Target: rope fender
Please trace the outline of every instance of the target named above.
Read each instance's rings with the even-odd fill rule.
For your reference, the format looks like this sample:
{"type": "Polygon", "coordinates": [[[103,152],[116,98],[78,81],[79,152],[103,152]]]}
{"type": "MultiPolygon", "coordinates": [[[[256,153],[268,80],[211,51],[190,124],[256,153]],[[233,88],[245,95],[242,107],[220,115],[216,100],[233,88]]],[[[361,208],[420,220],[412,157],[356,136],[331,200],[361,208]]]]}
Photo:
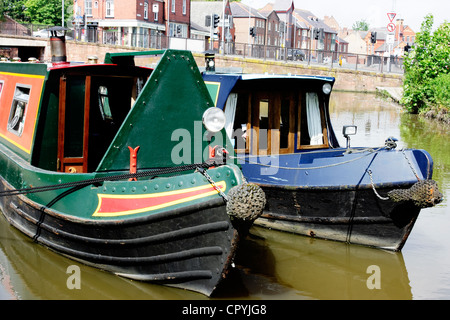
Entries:
{"type": "Polygon", "coordinates": [[[408,189],[395,189],[388,192],[388,198],[395,202],[412,201],[417,207],[424,208],[431,207],[439,203],[443,200],[443,196],[440,192],[437,185],[436,181],[429,179],[425,180],[421,180],[417,182],[408,189]]]}

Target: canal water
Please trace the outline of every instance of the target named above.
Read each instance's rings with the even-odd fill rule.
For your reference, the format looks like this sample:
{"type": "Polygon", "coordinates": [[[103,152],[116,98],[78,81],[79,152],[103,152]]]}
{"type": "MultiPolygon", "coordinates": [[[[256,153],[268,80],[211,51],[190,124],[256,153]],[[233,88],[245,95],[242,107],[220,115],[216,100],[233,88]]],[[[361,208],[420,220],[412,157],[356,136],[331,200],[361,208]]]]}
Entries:
{"type": "MultiPolygon", "coordinates": [[[[319,240],[254,227],[237,260],[236,267],[227,283],[218,293],[217,299],[246,299],[285,300],[330,299],[450,299],[450,207],[448,199],[450,195],[450,135],[448,127],[404,113],[395,104],[370,94],[333,92],[330,109],[335,131],[341,144],[346,145],[341,133],[343,124],[356,124],[359,132],[351,138],[351,146],[382,146],[388,136],[399,138],[398,148],[414,147],[428,150],[434,159],[434,177],[446,199],[437,206],[422,211],[402,252],[396,253],[330,241],[319,240]]],[[[8,225],[2,215],[0,221],[0,299],[137,299],[206,300],[205,296],[188,291],[128,280],[72,261],[36,244],[8,225]],[[80,268],[80,288],[73,288],[69,278],[72,273],[69,267],[74,265],[80,268]]]]}

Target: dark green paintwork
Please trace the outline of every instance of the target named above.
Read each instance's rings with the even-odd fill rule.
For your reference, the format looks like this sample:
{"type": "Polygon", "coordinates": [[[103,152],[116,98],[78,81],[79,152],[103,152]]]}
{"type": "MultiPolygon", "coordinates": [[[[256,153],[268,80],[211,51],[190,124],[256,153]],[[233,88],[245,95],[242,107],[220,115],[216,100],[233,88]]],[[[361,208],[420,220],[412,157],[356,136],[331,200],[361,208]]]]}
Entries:
{"type": "MultiPolygon", "coordinates": [[[[129,154],[128,145],[133,148],[140,146],[138,154],[138,168],[166,167],[175,165],[171,158],[171,151],[184,141],[178,139],[172,142],[172,133],[189,131],[191,140],[186,142],[190,145],[191,163],[202,162],[202,152],[208,147],[208,142],[203,139],[206,130],[201,123],[203,112],[214,105],[199,72],[195,62],[190,52],[183,51],[167,50],[151,75],[138,99],[123,124],[99,167],[100,171],[109,170],[121,170],[129,164],[129,154]]],[[[224,129],[221,136],[226,137],[224,129]]]]}
{"type": "MultiPolygon", "coordinates": [[[[35,143],[32,149],[31,162],[18,156],[15,152],[0,144],[0,175],[14,188],[19,189],[77,181],[118,173],[128,172],[130,163],[130,153],[128,146],[134,147],[139,146],[138,159],[138,171],[158,167],[171,167],[179,164],[172,161],[172,149],[180,146],[182,139],[172,139],[172,133],[177,129],[189,134],[189,141],[185,141],[189,147],[192,163],[205,161],[204,153],[208,150],[209,142],[204,138],[206,131],[201,122],[204,111],[213,105],[212,101],[190,51],[167,50],[147,82],[133,107],[125,119],[101,162],[97,171],[79,174],[71,174],[56,172],[59,96],[59,79],[65,68],[52,69],[46,74],[48,66],[40,64],[36,69],[46,75],[36,127],[35,143]]],[[[153,214],[163,210],[142,213],[135,215],[106,218],[91,217],[98,205],[98,193],[117,193],[123,195],[149,194],[155,192],[170,191],[210,184],[199,172],[174,177],[158,178],[151,180],[106,182],[95,186],[88,186],[74,192],[67,192],[63,197],[59,196],[67,189],[28,194],[28,198],[61,214],[84,219],[121,219],[134,218],[140,215],[153,214]]],[[[242,183],[242,175],[238,167],[231,165],[208,170],[215,181],[225,180],[227,184],[227,193],[232,186],[242,183]]],[[[135,55],[120,54],[118,60],[116,55],[109,55],[106,60],[117,63],[129,63],[127,56],[135,55]]],[[[80,73],[94,74],[96,66],[78,66],[80,73]]],[[[26,64],[19,72],[28,73],[34,66],[26,64]]],[[[190,201],[188,204],[198,203],[205,199],[190,201]]],[[[228,140],[222,144],[231,145],[228,140]]],[[[221,197],[217,194],[208,197],[221,197]]],[[[221,136],[226,137],[224,129],[221,136]]]]}
{"type": "Polygon", "coordinates": [[[33,63],[14,63],[4,62],[0,64],[0,71],[2,72],[6,72],[19,74],[38,75],[43,76],[47,76],[48,72],[47,71],[47,65],[45,64],[33,63]]]}

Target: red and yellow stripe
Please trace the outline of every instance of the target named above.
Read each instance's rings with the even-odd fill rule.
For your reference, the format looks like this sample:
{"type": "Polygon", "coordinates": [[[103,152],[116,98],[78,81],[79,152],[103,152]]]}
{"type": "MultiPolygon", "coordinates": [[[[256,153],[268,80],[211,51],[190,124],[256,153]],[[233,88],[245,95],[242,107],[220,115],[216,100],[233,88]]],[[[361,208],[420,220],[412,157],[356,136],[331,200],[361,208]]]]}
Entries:
{"type": "MultiPolygon", "coordinates": [[[[112,217],[135,214],[156,210],[195,200],[218,194],[218,191],[211,185],[205,185],[203,186],[190,188],[179,190],[140,195],[124,195],[98,194],[99,202],[98,206],[93,215],[95,217],[112,217]]],[[[223,193],[226,189],[226,181],[221,181],[216,183],[223,193]]]]}

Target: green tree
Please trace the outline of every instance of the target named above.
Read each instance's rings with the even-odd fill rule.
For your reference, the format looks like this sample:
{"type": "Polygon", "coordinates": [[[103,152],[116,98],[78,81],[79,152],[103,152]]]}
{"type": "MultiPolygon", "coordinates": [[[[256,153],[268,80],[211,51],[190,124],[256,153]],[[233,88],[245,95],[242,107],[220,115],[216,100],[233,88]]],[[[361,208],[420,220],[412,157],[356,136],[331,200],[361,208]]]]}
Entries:
{"type": "Polygon", "coordinates": [[[426,16],[422,23],[420,32],[416,36],[416,40],[415,45],[410,52],[406,55],[404,60],[405,76],[403,87],[404,91],[402,102],[410,112],[416,113],[425,109],[429,106],[436,102],[435,89],[436,84],[443,82],[434,80],[441,75],[449,73],[450,61],[450,24],[446,22],[442,24],[432,33],[433,17],[431,14],[426,16]]]}
{"type": "Polygon", "coordinates": [[[27,0],[0,0],[0,19],[1,19],[6,15],[17,21],[23,22],[27,22],[29,21],[27,17],[26,17],[24,13],[25,7],[25,1],[27,0]]]}
{"type": "Polygon", "coordinates": [[[369,26],[368,21],[367,23],[364,19],[360,21],[357,21],[353,24],[352,29],[354,30],[363,31],[367,31],[369,30],[369,26]]]}
{"type": "MultiPolygon", "coordinates": [[[[25,15],[30,19],[31,23],[39,24],[56,25],[61,25],[62,19],[62,0],[26,0],[25,3],[26,10],[25,11],[25,15]]],[[[65,20],[68,20],[71,16],[71,12],[67,9],[72,7],[73,2],[70,0],[64,0],[65,14],[65,20]]]]}

